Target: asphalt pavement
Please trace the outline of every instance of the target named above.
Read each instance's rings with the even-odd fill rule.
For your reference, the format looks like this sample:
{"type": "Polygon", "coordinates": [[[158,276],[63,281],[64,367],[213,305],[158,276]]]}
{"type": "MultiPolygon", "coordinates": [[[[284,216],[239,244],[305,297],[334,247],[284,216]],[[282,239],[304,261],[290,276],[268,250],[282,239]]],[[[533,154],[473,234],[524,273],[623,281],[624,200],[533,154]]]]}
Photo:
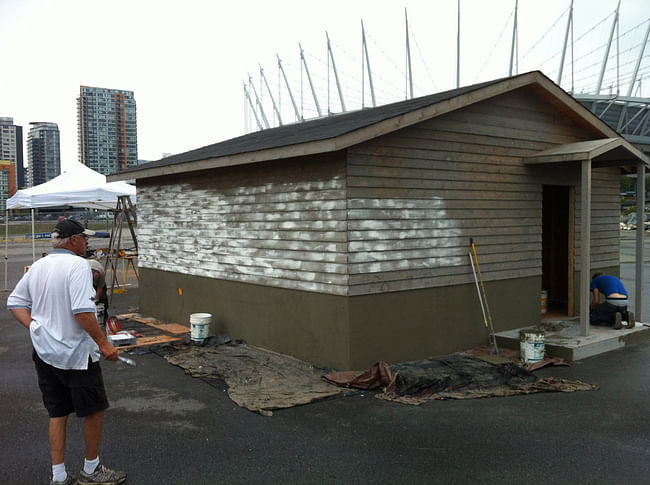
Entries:
{"type": "MultiPolygon", "coordinates": [[[[577,362],[568,367],[548,367],[535,372],[540,376],[575,379],[601,386],[599,390],[573,393],[541,393],[503,398],[433,401],[416,407],[376,399],[373,392],[362,392],[274,412],[269,418],[238,407],[229,399],[223,382],[192,378],[155,352],[130,356],[138,365],[131,368],[119,362],[102,364],[111,407],[107,412],[100,458],[106,465],[128,471],[128,484],[427,484],[648,484],[650,475],[650,343],[642,343],[577,362]]],[[[0,442],[3,446],[0,464],[0,484],[48,484],[50,469],[47,423],[31,358],[31,347],[27,331],[6,311],[0,313],[0,442]]],[[[77,472],[83,461],[82,419],[70,416],[66,464],[77,472]]],[[[115,296],[112,311],[119,314],[137,302],[137,288],[115,296]]],[[[0,303],[6,307],[6,291],[0,303]]]]}
{"type": "MultiPolygon", "coordinates": [[[[633,290],[635,286],[636,246],[636,231],[621,231],[620,263],[621,269],[621,279],[628,290],[630,303],[632,307],[636,306],[635,300],[636,296],[633,290]]],[[[643,288],[650,288],[650,233],[646,232],[644,243],[643,288]]],[[[650,293],[644,291],[643,310],[644,321],[650,321],[650,293]]]]}

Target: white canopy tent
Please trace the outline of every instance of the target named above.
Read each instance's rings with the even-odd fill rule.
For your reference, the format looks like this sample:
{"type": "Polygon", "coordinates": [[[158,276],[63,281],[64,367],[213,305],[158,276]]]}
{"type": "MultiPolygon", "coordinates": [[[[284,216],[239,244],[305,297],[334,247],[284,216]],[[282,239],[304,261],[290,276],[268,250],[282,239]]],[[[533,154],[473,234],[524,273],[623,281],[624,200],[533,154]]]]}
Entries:
{"type": "Polygon", "coordinates": [[[47,207],[66,206],[109,210],[116,207],[119,196],[127,195],[135,205],[136,199],[136,188],[124,182],[106,182],[106,176],[94,171],[81,163],[75,163],[72,168],[51,180],[47,182],[37,186],[17,191],[15,195],[8,199],[6,203],[5,266],[5,289],[7,285],[8,231],[9,210],[14,209],[31,209],[32,223],[32,244],[33,260],[35,260],[34,215],[34,209],[47,207]]]}
{"type": "Polygon", "coordinates": [[[94,171],[81,163],[76,163],[72,168],[53,179],[47,182],[37,186],[17,191],[15,195],[7,200],[7,209],[38,208],[60,206],[68,206],[101,209],[111,209],[115,208],[118,196],[127,194],[135,205],[136,201],[136,188],[124,182],[106,182],[106,176],[94,171]]]}

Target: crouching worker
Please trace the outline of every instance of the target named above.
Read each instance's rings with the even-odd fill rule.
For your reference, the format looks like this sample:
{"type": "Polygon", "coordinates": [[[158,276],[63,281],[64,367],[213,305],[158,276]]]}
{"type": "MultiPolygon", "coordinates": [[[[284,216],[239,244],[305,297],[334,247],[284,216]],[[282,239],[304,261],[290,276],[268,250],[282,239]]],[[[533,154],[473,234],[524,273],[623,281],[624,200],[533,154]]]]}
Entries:
{"type": "Polygon", "coordinates": [[[90,265],[82,256],[86,253],[87,236],[93,234],[76,221],[67,219],[59,222],[52,233],[54,249],[49,255],[35,262],[19,282],[7,300],[7,306],[17,320],[29,330],[33,348],[32,355],[44,404],[49,416],[49,436],[52,464],[52,478],[49,484],[120,484],[126,480],[126,473],[106,468],[99,460],[99,449],[105,410],[109,407],[99,361],[101,354],[107,360],[114,361],[118,359],[118,352],[109,342],[97,323],[90,265]],[[72,411],[84,419],[85,461],[78,477],[67,472],[64,462],[67,418],[72,411]]]}
{"type": "Polygon", "coordinates": [[[619,278],[611,275],[605,275],[601,273],[595,273],[592,278],[590,289],[592,293],[592,299],[590,313],[590,324],[595,325],[611,325],[618,329],[622,329],[624,320],[627,328],[633,328],[635,324],[634,313],[628,310],[628,293],[619,278]],[[606,299],[601,303],[601,295],[606,299]]]}

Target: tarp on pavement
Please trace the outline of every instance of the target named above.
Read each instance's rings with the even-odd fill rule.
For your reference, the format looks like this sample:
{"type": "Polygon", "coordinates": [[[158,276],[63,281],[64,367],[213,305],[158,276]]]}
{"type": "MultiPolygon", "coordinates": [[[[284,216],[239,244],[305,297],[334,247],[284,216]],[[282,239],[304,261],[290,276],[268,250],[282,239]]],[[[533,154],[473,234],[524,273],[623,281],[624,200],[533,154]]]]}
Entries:
{"type": "Polygon", "coordinates": [[[307,363],[286,355],[280,354],[243,343],[232,344],[209,347],[187,345],[165,356],[168,361],[183,368],[187,374],[197,377],[223,379],[228,386],[228,396],[240,406],[263,415],[270,416],[273,410],[305,404],[346,392],[345,389],[326,382],[321,378],[324,372],[307,363]]]}
{"type": "Polygon", "coordinates": [[[392,365],[380,361],[364,372],[331,373],[325,376],[328,381],[343,386],[364,389],[384,389],[377,398],[409,404],[420,404],[432,399],[463,399],[485,397],[507,396],[540,392],[570,392],[582,390],[596,390],[598,386],[576,381],[538,377],[530,371],[513,362],[492,363],[476,357],[467,355],[451,355],[392,365]]]}
{"type": "Polygon", "coordinates": [[[242,343],[235,342],[227,345],[209,346],[182,345],[164,356],[169,362],[182,368],[191,376],[223,379],[228,386],[229,397],[240,406],[267,416],[272,414],[272,410],[305,404],[344,393],[349,389],[378,390],[377,398],[408,404],[421,404],[432,399],[461,399],[547,392],[569,392],[581,390],[595,390],[597,386],[576,381],[550,378],[539,378],[531,372],[511,361],[494,364],[471,355],[452,355],[392,365],[380,361],[365,371],[330,372],[324,375],[324,371],[292,357],[242,343]]]}

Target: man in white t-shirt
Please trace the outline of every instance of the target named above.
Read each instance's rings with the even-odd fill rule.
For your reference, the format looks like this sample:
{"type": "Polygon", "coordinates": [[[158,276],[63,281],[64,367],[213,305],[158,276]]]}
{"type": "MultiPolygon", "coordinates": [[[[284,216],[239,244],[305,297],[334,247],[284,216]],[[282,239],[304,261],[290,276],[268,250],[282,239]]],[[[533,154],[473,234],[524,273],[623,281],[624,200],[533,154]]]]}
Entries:
{"type": "Polygon", "coordinates": [[[95,294],[90,266],[81,256],[86,254],[87,236],[95,234],[74,220],[66,219],[58,222],[52,234],[54,248],[49,255],[33,263],[7,300],[7,306],[17,320],[29,330],[34,349],[33,356],[44,404],[50,417],[49,436],[52,459],[52,484],[120,484],[126,480],[126,473],[109,469],[99,462],[99,447],[105,410],[109,407],[99,363],[100,356],[112,361],[119,359],[117,349],[110,344],[98,325],[95,314],[95,294]],[[84,418],[85,462],[78,478],[66,471],[64,461],[67,417],[72,411],[84,418]]]}

